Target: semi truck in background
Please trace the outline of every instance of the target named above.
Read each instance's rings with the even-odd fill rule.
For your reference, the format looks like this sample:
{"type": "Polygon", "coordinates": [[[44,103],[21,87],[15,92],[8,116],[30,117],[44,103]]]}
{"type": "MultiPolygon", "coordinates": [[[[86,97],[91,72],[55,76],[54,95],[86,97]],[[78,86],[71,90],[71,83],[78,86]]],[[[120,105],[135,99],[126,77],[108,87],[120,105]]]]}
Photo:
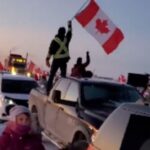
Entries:
{"type": "Polygon", "coordinates": [[[5,69],[10,72],[10,73],[15,75],[16,74],[23,74],[27,75],[28,74],[27,71],[27,61],[28,55],[27,53],[26,57],[21,56],[23,55],[12,53],[8,54],[10,55],[5,59],[4,66],[5,64],[5,69]]]}

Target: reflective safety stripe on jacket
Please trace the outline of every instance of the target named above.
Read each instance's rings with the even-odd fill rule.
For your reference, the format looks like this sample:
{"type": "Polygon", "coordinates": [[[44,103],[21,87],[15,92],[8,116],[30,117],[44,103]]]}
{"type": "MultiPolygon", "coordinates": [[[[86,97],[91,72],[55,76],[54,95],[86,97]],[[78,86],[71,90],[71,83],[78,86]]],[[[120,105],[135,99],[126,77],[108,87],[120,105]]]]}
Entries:
{"type": "Polygon", "coordinates": [[[56,42],[60,45],[60,47],[54,55],[54,58],[57,59],[61,58],[65,58],[69,56],[69,52],[67,47],[66,46],[67,39],[65,37],[64,41],[62,41],[57,37],[55,37],[54,40],[56,42]],[[62,52],[63,51],[66,53],[61,54],[62,52]]]}

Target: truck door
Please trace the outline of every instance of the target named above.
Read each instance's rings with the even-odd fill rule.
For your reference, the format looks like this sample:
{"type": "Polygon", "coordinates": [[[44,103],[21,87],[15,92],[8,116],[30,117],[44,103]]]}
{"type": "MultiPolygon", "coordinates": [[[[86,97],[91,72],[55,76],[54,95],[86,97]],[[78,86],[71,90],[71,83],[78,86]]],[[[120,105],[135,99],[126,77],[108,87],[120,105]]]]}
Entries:
{"type": "Polygon", "coordinates": [[[59,81],[58,81],[56,85],[55,85],[51,91],[48,101],[48,103],[45,108],[46,109],[45,112],[45,122],[46,130],[56,136],[60,135],[56,133],[56,127],[58,116],[60,109],[57,103],[53,102],[53,100],[51,99],[53,91],[54,90],[60,90],[61,92],[61,98],[64,97],[65,94],[68,88],[69,84],[70,83],[68,79],[64,78],[63,78],[59,81]]]}
{"type": "Polygon", "coordinates": [[[56,131],[61,139],[65,142],[69,141],[71,142],[74,131],[77,126],[78,121],[76,120],[77,116],[76,111],[75,109],[78,97],[79,96],[78,85],[77,83],[72,81],[69,86],[65,95],[61,100],[62,102],[62,104],[59,104],[59,109],[57,119],[56,127],[56,131]]]}
{"type": "Polygon", "coordinates": [[[54,103],[49,101],[47,105],[45,107],[45,125],[46,131],[47,131],[52,134],[56,136],[56,121],[58,113],[59,107],[54,103]]]}
{"type": "Polygon", "coordinates": [[[60,139],[65,143],[69,142],[67,141],[71,142],[73,133],[74,133],[74,130],[76,126],[76,122],[77,122],[73,116],[69,114],[65,109],[60,106],[59,109],[58,113],[58,117],[56,125],[56,131],[59,138],[60,139]]]}

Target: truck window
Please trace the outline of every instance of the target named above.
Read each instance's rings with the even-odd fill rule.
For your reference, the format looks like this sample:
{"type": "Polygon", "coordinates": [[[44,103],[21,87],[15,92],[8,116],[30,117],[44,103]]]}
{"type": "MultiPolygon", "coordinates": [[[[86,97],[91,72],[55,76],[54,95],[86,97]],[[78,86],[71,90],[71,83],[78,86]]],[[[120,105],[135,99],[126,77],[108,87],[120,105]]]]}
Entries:
{"type": "Polygon", "coordinates": [[[64,99],[64,97],[66,93],[69,86],[70,80],[68,79],[64,79],[64,78],[58,83],[60,84],[56,85],[57,86],[53,88],[56,90],[60,90],[61,92],[61,99],[64,99]]]}
{"type": "Polygon", "coordinates": [[[75,82],[71,82],[71,83],[68,89],[65,97],[64,96],[64,100],[70,101],[73,102],[77,102],[77,99],[79,95],[79,88],[77,83],[75,82]]]}
{"type": "Polygon", "coordinates": [[[141,97],[139,97],[139,93],[136,89],[132,88],[127,88],[127,90],[126,88],[129,100],[136,99],[142,99],[142,95],[141,97]]]}
{"type": "Polygon", "coordinates": [[[134,88],[131,88],[126,86],[114,84],[105,84],[91,83],[87,83],[82,86],[82,96],[85,104],[90,104],[95,103],[97,106],[97,104],[101,104],[101,102],[113,101],[114,102],[135,102],[142,97],[140,95],[134,88]],[[127,92],[128,90],[128,94],[127,92]]]}
{"type": "Polygon", "coordinates": [[[35,88],[37,87],[37,83],[35,81],[21,80],[17,80],[3,79],[2,82],[2,92],[11,93],[22,93],[27,94],[32,90],[30,89],[35,88]]]}

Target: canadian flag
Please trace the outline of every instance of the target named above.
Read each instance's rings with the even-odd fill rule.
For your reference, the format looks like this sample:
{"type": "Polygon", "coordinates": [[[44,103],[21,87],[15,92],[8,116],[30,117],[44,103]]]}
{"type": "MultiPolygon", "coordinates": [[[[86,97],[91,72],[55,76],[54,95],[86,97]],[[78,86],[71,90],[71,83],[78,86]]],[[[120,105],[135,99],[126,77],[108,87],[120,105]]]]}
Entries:
{"type": "Polygon", "coordinates": [[[0,71],[4,69],[4,67],[0,61],[0,71]]]}
{"type": "Polygon", "coordinates": [[[121,41],[122,41],[124,37],[122,32],[121,31],[109,18],[101,9],[94,0],[90,0],[90,3],[86,6],[87,7],[75,16],[75,17],[80,24],[101,44],[107,54],[109,54],[115,50],[118,46],[121,41]]]}
{"type": "Polygon", "coordinates": [[[36,68],[35,69],[35,73],[42,74],[42,70],[38,67],[36,68]]]}
{"type": "Polygon", "coordinates": [[[36,66],[34,62],[32,61],[30,61],[28,65],[27,70],[31,72],[34,72],[34,70],[36,66]]]}
{"type": "Polygon", "coordinates": [[[118,81],[123,84],[127,82],[126,77],[125,76],[121,74],[118,78],[118,81]]]}

